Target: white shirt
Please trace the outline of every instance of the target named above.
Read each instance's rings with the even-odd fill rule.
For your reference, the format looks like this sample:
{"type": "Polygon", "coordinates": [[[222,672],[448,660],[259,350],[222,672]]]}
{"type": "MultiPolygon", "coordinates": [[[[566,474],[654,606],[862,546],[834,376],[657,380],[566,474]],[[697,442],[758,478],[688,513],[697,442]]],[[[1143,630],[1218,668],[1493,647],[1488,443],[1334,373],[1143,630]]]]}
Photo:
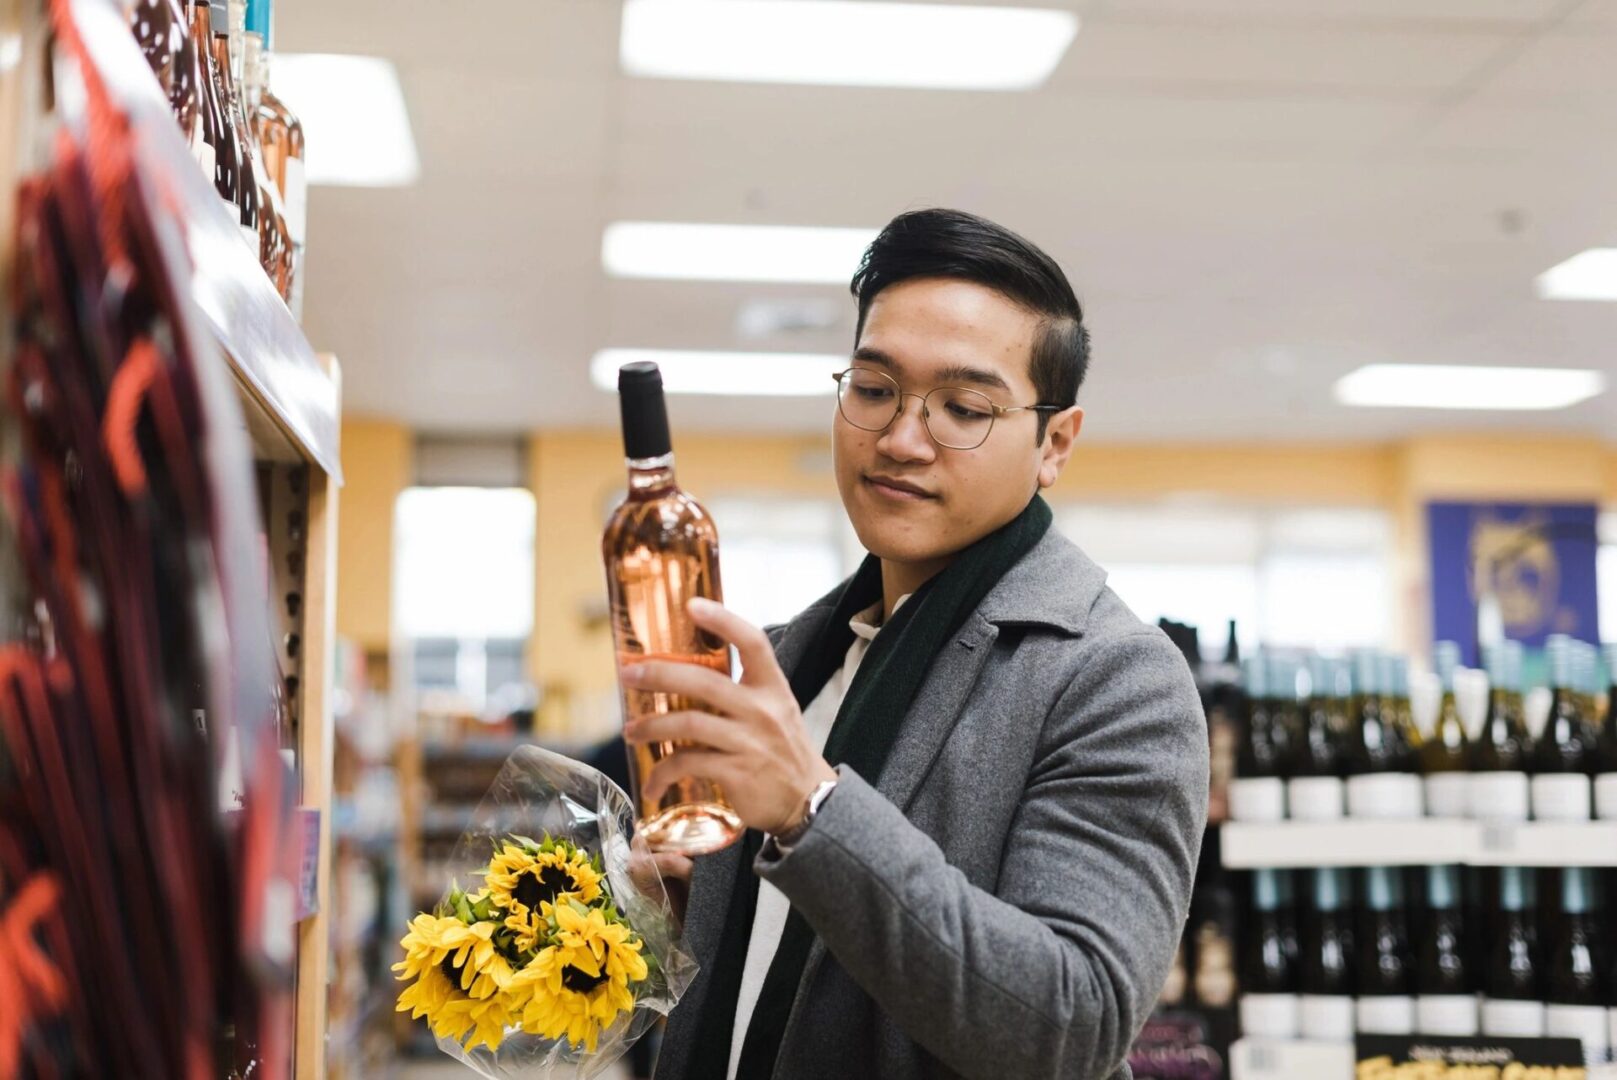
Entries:
{"type": "MultiPolygon", "coordinates": [[[[791,906],[785,895],[767,881],[760,880],[757,900],[737,1002],[727,1076],[735,1080],[748,1027],[786,923],[791,906]]],[[[851,618],[849,625],[855,635],[841,669],[833,674],[803,714],[804,726],[816,751],[822,753],[838,711],[870,644],[879,631],[882,606],[879,602],[851,618]]],[[[895,605],[895,611],[910,597],[906,594],[895,605]]],[[[750,867],[743,867],[741,873],[750,872],[750,867]]]]}

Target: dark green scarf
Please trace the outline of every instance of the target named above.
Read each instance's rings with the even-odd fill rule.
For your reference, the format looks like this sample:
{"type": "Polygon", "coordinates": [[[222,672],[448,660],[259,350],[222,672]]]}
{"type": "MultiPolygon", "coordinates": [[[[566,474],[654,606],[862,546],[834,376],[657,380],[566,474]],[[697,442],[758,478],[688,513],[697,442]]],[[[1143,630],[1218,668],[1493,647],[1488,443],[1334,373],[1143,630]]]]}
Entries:
{"type": "MultiPolygon", "coordinates": [[[[1052,522],[1051,510],[1037,495],[1016,519],[962,551],[949,566],[917,590],[874,639],[841,704],[823,754],[832,765],[847,764],[872,784],[877,781],[905,717],[932,664],[1001,577],[1039,542],[1052,522]]],[[[688,1076],[693,1080],[726,1080],[734,1020],[760,882],[750,868],[763,840],[760,833],[747,832],[693,1052],[688,1076]]],[[[770,1077],[815,934],[795,908],[790,913],[749,1025],[737,1074],[739,1080],[770,1077]]],[[[854,637],[849,620],[883,598],[880,560],[870,555],[844,588],[816,640],[790,674],[790,684],[800,708],[806,709],[844,662],[854,637]]]]}

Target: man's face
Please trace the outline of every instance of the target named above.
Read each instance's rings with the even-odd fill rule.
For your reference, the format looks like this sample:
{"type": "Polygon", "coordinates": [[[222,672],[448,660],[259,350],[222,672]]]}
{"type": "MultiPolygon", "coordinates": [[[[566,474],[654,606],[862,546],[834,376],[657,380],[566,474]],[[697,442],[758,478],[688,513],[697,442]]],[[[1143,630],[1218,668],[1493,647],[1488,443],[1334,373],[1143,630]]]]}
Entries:
{"type": "MultiPolygon", "coordinates": [[[[932,441],[922,421],[920,400],[905,396],[902,415],[881,433],[853,427],[838,411],[834,421],[835,468],[841,497],[861,543],[878,558],[897,563],[924,563],[950,556],[1018,516],[1038,488],[1052,485],[1068,455],[1083,412],[1075,407],[1052,417],[1042,446],[1035,441],[1039,414],[1030,410],[997,417],[985,443],[972,450],[942,448],[932,441]]],[[[981,391],[1000,406],[1013,407],[1038,403],[1028,366],[1040,319],[999,293],[977,283],[929,277],[907,281],[882,290],[870,306],[852,366],[879,370],[896,380],[905,395],[922,395],[941,385],[981,391]]]]}

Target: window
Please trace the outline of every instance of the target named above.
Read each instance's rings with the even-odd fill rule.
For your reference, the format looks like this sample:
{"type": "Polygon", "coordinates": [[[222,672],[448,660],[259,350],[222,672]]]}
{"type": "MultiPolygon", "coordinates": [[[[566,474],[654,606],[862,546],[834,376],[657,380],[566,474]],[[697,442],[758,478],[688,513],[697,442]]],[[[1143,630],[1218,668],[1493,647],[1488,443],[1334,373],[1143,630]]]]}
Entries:
{"type": "Polygon", "coordinates": [[[418,487],[405,490],[396,506],[395,618],[397,630],[411,642],[417,687],[455,691],[469,709],[482,711],[491,692],[523,680],[522,659],[525,642],[532,630],[534,607],[535,502],[531,493],[523,488],[418,487]]]}
{"type": "Polygon", "coordinates": [[[1197,626],[1204,656],[1221,656],[1227,640],[1228,621],[1234,619],[1242,650],[1259,645],[1298,646],[1335,650],[1354,646],[1387,644],[1392,630],[1391,527],[1385,513],[1353,509],[1260,509],[1215,505],[1169,503],[1137,506],[1074,506],[1058,510],[1058,525],[1108,571],[1110,585],[1141,619],[1152,623],[1164,617],[1197,626]]]}
{"type": "Polygon", "coordinates": [[[847,524],[836,500],[756,497],[715,498],[707,503],[720,532],[722,582],[726,606],[757,627],[786,622],[831,589],[854,569],[844,537],[847,524]]]}

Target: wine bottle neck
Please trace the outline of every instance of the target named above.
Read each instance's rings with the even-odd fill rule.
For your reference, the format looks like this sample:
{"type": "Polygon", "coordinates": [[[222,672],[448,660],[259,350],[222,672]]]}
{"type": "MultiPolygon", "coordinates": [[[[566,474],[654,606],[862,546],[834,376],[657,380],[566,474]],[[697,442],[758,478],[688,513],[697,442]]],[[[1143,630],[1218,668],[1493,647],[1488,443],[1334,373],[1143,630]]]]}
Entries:
{"type": "Polygon", "coordinates": [[[658,457],[638,459],[632,458],[627,461],[629,473],[629,490],[631,495],[644,496],[671,489],[675,486],[674,455],[669,453],[658,457]]]}

